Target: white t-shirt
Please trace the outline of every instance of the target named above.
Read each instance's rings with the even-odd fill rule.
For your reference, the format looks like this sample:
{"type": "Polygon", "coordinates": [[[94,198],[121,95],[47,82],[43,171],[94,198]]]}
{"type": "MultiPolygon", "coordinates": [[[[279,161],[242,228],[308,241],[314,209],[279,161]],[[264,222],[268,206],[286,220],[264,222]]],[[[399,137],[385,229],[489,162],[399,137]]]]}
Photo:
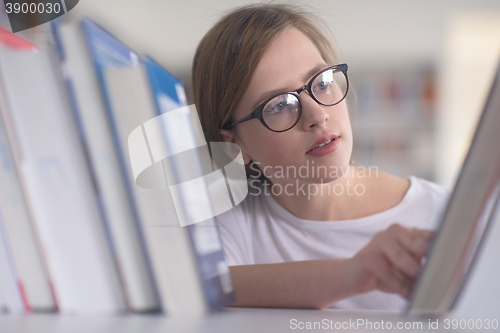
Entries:
{"type": "MultiPolygon", "coordinates": [[[[305,260],[335,258],[351,258],[370,241],[375,233],[386,229],[392,224],[397,222],[405,226],[436,230],[444,211],[452,190],[415,176],[410,176],[411,185],[399,204],[385,211],[369,216],[350,220],[330,221],[315,221],[300,219],[285,209],[270,195],[265,195],[261,182],[254,182],[249,188],[249,193],[242,203],[217,217],[224,249],[225,257],[229,266],[268,263],[276,263],[305,260]]],[[[400,295],[373,291],[337,302],[330,308],[354,309],[403,310],[408,302],[400,295]]]]}

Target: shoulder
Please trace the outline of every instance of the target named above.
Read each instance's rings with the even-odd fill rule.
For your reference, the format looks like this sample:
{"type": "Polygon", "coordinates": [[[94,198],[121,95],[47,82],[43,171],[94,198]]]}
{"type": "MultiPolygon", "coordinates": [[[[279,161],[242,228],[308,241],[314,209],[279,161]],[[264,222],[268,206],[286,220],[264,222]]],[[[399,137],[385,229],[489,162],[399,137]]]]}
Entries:
{"type": "Polygon", "coordinates": [[[452,190],[436,183],[416,176],[410,176],[412,183],[412,190],[410,194],[410,203],[406,212],[408,218],[413,221],[415,227],[434,230],[438,228],[447,207],[448,202],[451,196],[452,190]]]}
{"type": "Polygon", "coordinates": [[[408,226],[427,229],[436,229],[440,222],[448,203],[452,190],[436,183],[413,175],[403,178],[378,171],[376,175],[364,180],[367,190],[367,194],[370,200],[367,200],[375,211],[380,211],[389,210],[396,213],[399,222],[408,226]]]}
{"type": "Polygon", "coordinates": [[[219,215],[224,217],[220,219],[224,219],[230,215],[238,218],[241,220],[248,216],[249,212],[256,212],[262,203],[260,199],[266,185],[264,181],[260,178],[255,179],[251,178],[247,180],[247,186],[248,192],[245,198],[238,204],[231,209],[219,215]]]}
{"type": "Polygon", "coordinates": [[[367,188],[371,190],[371,194],[379,198],[383,198],[385,202],[389,202],[389,204],[394,205],[399,203],[407,197],[411,197],[412,200],[427,200],[439,204],[441,204],[447,200],[451,193],[451,189],[445,187],[436,183],[413,175],[403,178],[383,172],[377,171],[376,175],[371,177],[366,180],[367,188]]]}
{"type": "Polygon", "coordinates": [[[216,216],[217,223],[220,231],[226,258],[229,266],[238,265],[250,264],[254,263],[253,250],[252,227],[262,214],[262,196],[260,196],[262,185],[260,182],[254,182],[247,180],[248,189],[248,193],[244,200],[232,208],[216,216]]]}
{"type": "Polygon", "coordinates": [[[353,176],[356,184],[361,184],[364,191],[363,197],[357,198],[363,202],[359,206],[364,211],[359,213],[363,216],[367,216],[386,211],[399,205],[408,193],[412,184],[410,180],[391,175],[387,173],[376,170],[371,170],[361,167],[355,167],[353,170],[353,176]]]}
{"type": "Polygon", "coordinates": [[[451,196],[452,191],[451,189],[425,179],[417,177],[412,177],[418,185],[416,189],[416,199],[422,204],[430,207],[437,211],[442,215],[446,208],[448,202],[451,196]]]}
{"type": "Polygon", "coordinates": [[[248,228],[251,221],[255,216],[257,214],[262,211],[262,198],[261,193],[263,193],[265,185],[263,181],[259,178],[255,179],[249,178],[247,182],[248,193],[242,201],[231,209],[217,216],[218,223],[224,227],[229,229],[240,228],[248,228]]]}
{"type": "Polygon", "coordinates": [[[439,200],[444,200],[448,199],[452,192],[450,188],[445,187],[434,182],[418,177],[413,178],[418,182],[421,195],[423,195],[432,199],[439,200]]]}

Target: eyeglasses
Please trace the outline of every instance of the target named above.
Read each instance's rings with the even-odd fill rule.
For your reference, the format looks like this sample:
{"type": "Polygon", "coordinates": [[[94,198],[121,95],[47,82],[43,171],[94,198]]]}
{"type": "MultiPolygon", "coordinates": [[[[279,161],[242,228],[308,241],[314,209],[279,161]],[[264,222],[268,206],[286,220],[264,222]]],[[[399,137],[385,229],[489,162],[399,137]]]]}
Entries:
{"type": "Polygon", "coordinates": [[[272,131],[277,132],[284,132],[294,127],[298,122],[300,118],[302,109],[299,95],[302,91],[306,90],[309,94],[318,104],[326,106],[332,106],[341,102],[347,95],[349,85],[347,76],[348,64],[339,64],[324,69],[315,75],[306,85],[295,91],[282,93],[268,99],[258,106],[253,112],[237,121],[225,124],[222,129],[228,129],[237,124],[256,118],[260,120],[262,124],[272,131]]]}

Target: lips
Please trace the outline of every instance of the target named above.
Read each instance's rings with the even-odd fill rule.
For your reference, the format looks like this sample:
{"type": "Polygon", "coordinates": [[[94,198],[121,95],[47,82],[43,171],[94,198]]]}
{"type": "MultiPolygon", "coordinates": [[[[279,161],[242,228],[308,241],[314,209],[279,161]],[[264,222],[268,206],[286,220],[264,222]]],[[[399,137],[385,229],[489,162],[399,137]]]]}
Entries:
{"type": "Polygon", "coordinates": [[[338,137],[338,135],[333,134],[330,134],[323,136],[314,141],[314,142],[311,146],[306,153],[310,152],[312,150],[318,146],[318,145],[323,144],[333,139],[337,139],[338,137]]]}

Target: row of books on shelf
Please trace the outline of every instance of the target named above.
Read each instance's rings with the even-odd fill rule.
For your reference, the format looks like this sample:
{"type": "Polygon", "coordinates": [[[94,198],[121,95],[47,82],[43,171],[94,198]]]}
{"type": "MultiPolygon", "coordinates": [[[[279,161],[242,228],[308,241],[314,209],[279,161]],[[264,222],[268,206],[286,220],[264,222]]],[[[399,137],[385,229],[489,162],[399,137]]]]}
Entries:
{"type": "Polygon", "coordinates": [[[363,117],[371,117],[379,118],[383,116],[388,119],[395,118],[401,121],[430,120],[434,119],[436,99],[436,81],[434,72],[430,69],[424,68],[415,68],[417,69],[401,71],[396,69],[388,70],[361,70],[350,74],[350,79],[354,88],[356,95],[358,114],[363,117]]]}
{"type": "Polygon", "coordinates": [[[379,169],[402,177],[406,177],[411,174],[430,180],[434,179],[434,167],[433,162],[435,152],[431,140],[436,129],[436,80],[434,71],[430,67],[422,65],[401,69],[396,66],[388,68],[359,69],[350,73],[350,78],[356,98],[351,116],[352,129],[354,137],[353,158],[354,162],[360,165],[375,167],[379,169]]]}
{"type": "Polygon", "coordinates": [[[121,314],[131,312],[162,312],[168,315],[203,315],[234,302],[235,297],[228,266],[225,261],[217,224],[213,219],[181,227],[172,195],[168,190],[142,188],[136,185],[130,161],[127,140],[130,132],[150,119],[188,104],[181,82],[149,57],[143,58],[90,19],[70,22],[52,21],[54,42],[36,46],[5,30],[0,32],[0,311],[12,313],[41,312],[58,312],[72,314],[121,314]]]}

